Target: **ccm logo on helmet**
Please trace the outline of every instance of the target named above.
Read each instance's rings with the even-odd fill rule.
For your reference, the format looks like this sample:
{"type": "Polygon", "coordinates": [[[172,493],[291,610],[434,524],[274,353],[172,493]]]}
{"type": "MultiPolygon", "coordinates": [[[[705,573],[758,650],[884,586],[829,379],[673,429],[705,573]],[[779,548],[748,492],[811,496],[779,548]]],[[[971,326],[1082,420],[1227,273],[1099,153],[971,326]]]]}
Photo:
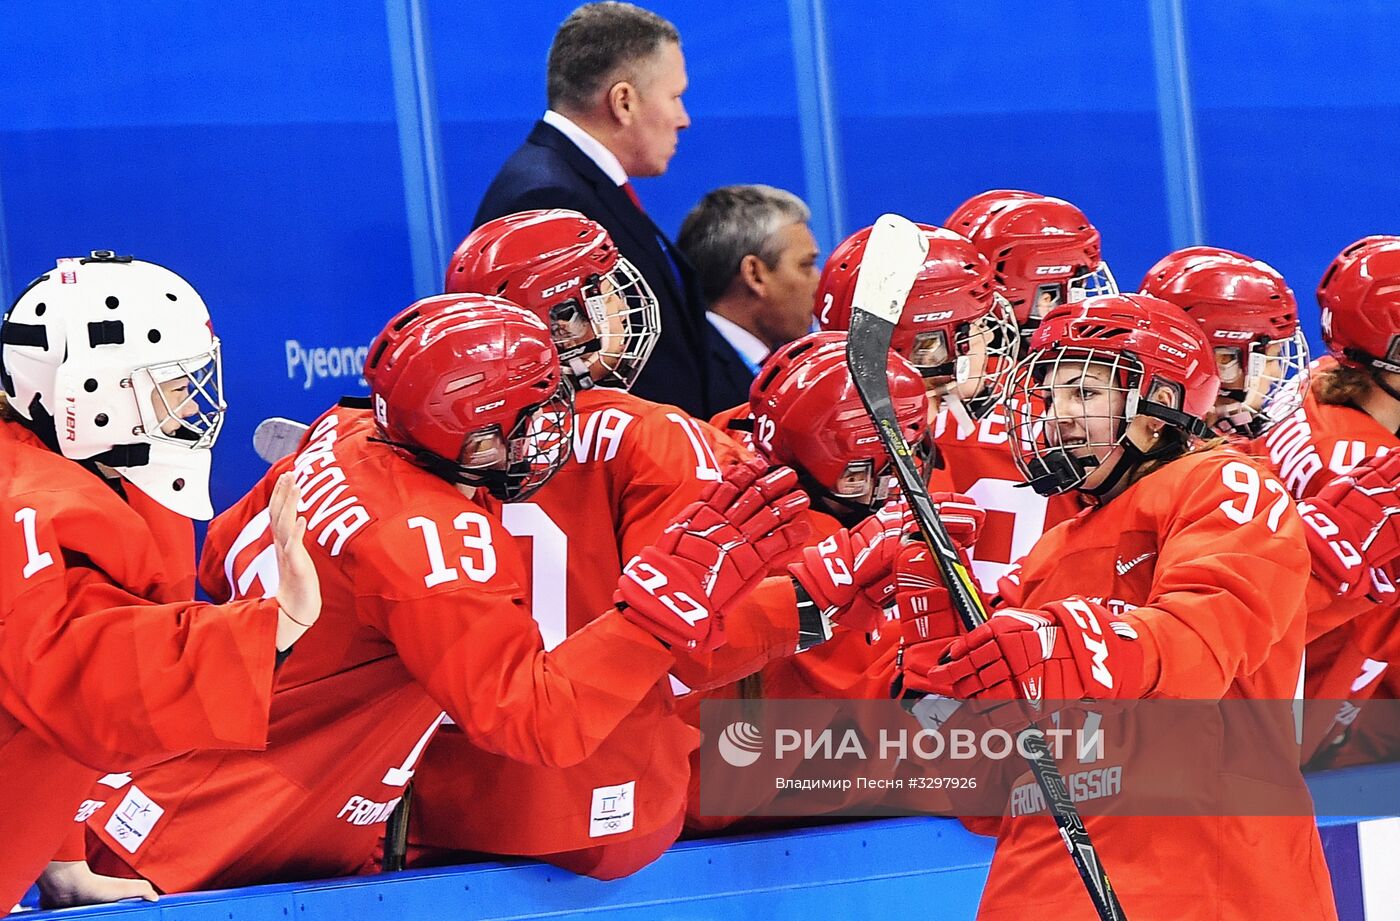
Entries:
{"type": "Polygon", "coordinates": [[[912,318],[912,322],[937,322],[949,319],[952,315],[952,311],[942,311],[916,315],[912,318]]]}
{"type": "Polygon", "coordinates": [[[554,294],[562,292],[579,284],[579,278],[576,277],[559,284],[543,289],[540,294],[541,297],[548,297],[554,294]]]}
{"type": "Polygon", "coordinates": [[[1217,338],[1232,340],[1245,340],[1251,338],[1253,334],[1247,331],[1222,330],[1218,330],[1215,334],[1217,338]]]}
{"type": "Polygon", "coordinates": [[[1187,353],[1164,343],[1159,343],[1159,350],[1170,354],[1182,359],[1186,359],[1187,353]]]}
{"type": "Polygon", "coordinates": [[[502,406],[506,402],[504,398],[478,407],[475,411],[477,413],[485,412],[502,406]]]}
{"type": "Polygon", "coordinates": [[[1072,270],[1072,266],[1068,265],[1047,265],[1038,267],[1035,272],[1036,276],[1051,275],[1059,275],[1068,273],[1072,270]]]}

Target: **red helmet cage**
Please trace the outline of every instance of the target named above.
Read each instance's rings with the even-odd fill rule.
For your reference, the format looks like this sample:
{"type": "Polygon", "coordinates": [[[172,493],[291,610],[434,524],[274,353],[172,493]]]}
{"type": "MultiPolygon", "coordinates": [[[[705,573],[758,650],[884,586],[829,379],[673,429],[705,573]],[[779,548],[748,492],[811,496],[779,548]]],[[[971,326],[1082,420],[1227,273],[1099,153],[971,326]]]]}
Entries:
{"type": "MultiPolygon", "coordinates": [[[[929,246],[925,262],[912,287],[891,341],[891,348],[910,361],[923,376],[963,380],[967,371],[958,361],[967,352],[974,325],[980,323],[988,340],[988,359],[981,375],[988,383],[986,396],[996,393],[1014,361],[1017,331],[1009,308],[994,282],[990,264],[967,239],[945,228],[919,224],[929,246]]],[[[870,231],[869,227],[844,240],[828,261],[818,289],[819,323],[825,329],[849,329],[856,278],[870,231]]],[[[992,405],[987,399],[969,401],[975,414],[985,413],[992,405]]]]}
{"type": "Polygon", "coordinates": [[[529,438],[545,442],[539,456],[527,460],[535,467],[519,488],[500,498],[517,499],[539,487],[568,456],[567,444],[572,423],[571,389],[562,381],[558,355],[546,327],[536,316],[503,299],[484,295],[442,295],[418,302],[395,317],[370,346],[365,371],[377,425],[386,440],[415,460],[441,473],[460,467],[472,436],[494,427],[505,438],[529,438]],[[547,406],[552,433],[537,430],[537,411],[547,406]]]}
{"type": "Polygon", "coordinates": [[[1317,288],[1317,298],[1321,311],[1323,337],[1331,353],[1344,364],[1400,373],[1400,236],[1374,235],[1356,241],[1341,252],[1328,267],[1317,288]]]}
{"type": "Polygon", "coordinates": [[[1141,292],[1177,305],[1201,325],[1214,346],[1239,347],[1244,333],[1251,339],[1277,340],[1293,336],[1298,328],[1296,299],[1279,272],[1266,264],[1227,250],[1197,246],[1176,251],[1163,258],[1150,269],[1142,283],[1141,292]]]}
{"type": "Polygon", "coordinates": [[[1204,428],[1204,420],[1214,406],[1219,387],[1212,350],[1201,328],[1176,305],[1146,294],[1105,295],[1055,308],[1032,334],[1028,362],[1033,362],[1045,351],[1084,353],[1091,352],[1128,355],[1140,366],[1141,376],[1136,387],[1140,408],[1149,403],[1155,386],[1165,382],[1180,394],[1180,405],[1174,408],[1204,428]]]}
{"type": "MultiPolygon", "coordinates": [[[[839,481],[852,464],[870,460],[872,472],[878,472],[890,462],[888,455],[850,377],[844,346],[844,334],[820,331],[796,341],[811,345],[782,360],[772,361],[762,369],[749,394],[756,449],[770,462],[792,466],[828,493],[836,494],[839,481]]],[[[891,396],[900,429],[910,446],[928,445],[928,404],[921,377],[900,355],[890,352],[888,371],[891,396]]]]}
{"type": "Polygon", "coordinates": [[[1040,194],[1021,190],[996,189],[983,192],[966,200],[953,211],[944,223],[945,227],[969,239],[973,238],[989,217],[1015,202],[1044,198],[1040,194]]]}
{"type": "Polygon", "coordinates": [[[605,383],[626,389],[635,381],[655,345],[660,329],[659,306],[642,275],[621,254],[603,226],[575,211],[554,209],[525,211],[498,218],[479,226],[457,247],[447,271],[445,285],[448,292],[473,292],[503,297],[533,313],[548,325],[564,360],[571,365],[571,375],[581,387],[593,384],[584,364],[574,368],[570,360],[594,350],[611,359],[612,373],[605,383]],[[625,306],[620,314],[627,328],[623,336],[608,336],[604,295],[614,291],[623,298],[625,306]],[[608,292],[600,285],[603,279],[612,281],[608,292]]]}
{"type": "MultiPolygon", "coordinates": [[[[1219,384],[1213,353],[1200,326],[1174,305],[1145,294],[1106,295],[1052,308],[1032,335],[1029,353],[1018,366],[1008,402],[1013,421],[1012,447],[1015,461],[1033,489],[1044,496],[1081,488],[1101,460],[1081,453],[1084,447],[1138,449],[1128,438],[1129,424],[1138,414],[1160,419],[1182,431],[1187,439],[1208,434],[1205,418],[1215,405],[1219,384]],[[1084,390],[1088,366],[1102,365],[1110,375],[1110,387],[1122,394],[1122,407],[1113,410],[1114,433],[1109,440],[1061,442],[1052,419],[1075,420],[1075,402],[1062,418],[1054,390],[1080,388],[1080,401],[1087,401],[1084,390]],[[1165,386],[1174,397],[1163,401],[1158,394],[1165,386]]],[[[1113,486],[1130,467],[1121,464],[1089,492],[1096,495],[1113,486]]]]}
{"type": "Polygon", "coordinates": [[[1088,296],[1118,293],[1117,285],[1102,258],[1099,232],[1078,208],[1064,200],[1047,196],[1011,202],[991,215],[975,232],[971,240],[992,265],[997,283],[1012,305],[1017,321],[1024,329],[1045,312],[1036,305],[1041,293],[1053,295],[1050,306],[1073,301],[1078,293],[1088,296]]]}

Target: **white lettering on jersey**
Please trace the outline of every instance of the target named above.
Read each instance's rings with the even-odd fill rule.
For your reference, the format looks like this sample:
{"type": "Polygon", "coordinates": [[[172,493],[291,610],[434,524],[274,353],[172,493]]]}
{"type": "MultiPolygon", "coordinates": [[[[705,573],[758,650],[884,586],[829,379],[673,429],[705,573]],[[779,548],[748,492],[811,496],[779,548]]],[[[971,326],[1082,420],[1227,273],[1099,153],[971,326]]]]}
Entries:
{"type": "Polygon", "coordinates": [[[1142,554],[1128,561],[1124,561],[1121,557],[1116,560],[1115,565],[1115,569],[1120,576],[1126,575],[1130,571],[1138,565],[1156,555],[1154,550],[1142,554]]]}
{"type": "Polygon", "coordinates": [[[337,417],[333,414],[323,419],[309,437],[306,447],[297,455],[292,470],[301,493],[298,511],[307,516],[307,530],[323,548],[334,539],[330,552],[332,557],[339,556],[349,538],[370,522],[371,518],[356,495],[346,496],[348,485],[334,455],[337,417]]]}
{"type": "Polygon", "coordinates": [[[515,538],[530,538],[531,568],[530,597],[532,616],[539,628],[545,651],[551,650],[567,637],[567,589],[569,544],[567,534],[553,521],[542,507],[529,501],[505,504],[501,510],[501,519],[507,531],[515,538]]]}
{"type": "Polygon", "coordinates": [[[403,797],[396,797],[386,802],[378,802],[353,794],[335,817],[355,826],[365,826],[385,822],[403,797]]]}
{"type": "Polygon", "coordinates": [[[28,560],[22,570],[23,576],[26,580],[54,563],[53,555],[46,551],[40,552],[38,547],[35,523],[38,512],[32,507],[18,509],[14,516],[14,521],[21,525],[28,560]]]}
{"type": "Polygon", "coordinates": [[[690,443],[696,462],[694,473],[697,480],[704,481],[719,481],[722,475],[711,446],[705,437],[699,421],[679,413],[667,413],[666,419],[680,426],[690,443]]]}
{"type": "MultiPolygon", "coordinates": [[[[1371,446],[1365,442],[1352,440],[1339,441],[1334,445],[1328,468],[1335,474],[1342,475],[1349,473],[1358,465],[1371,456],[1371,446]]],[[[1383,457],[1389,453],[1389,448],[1382,446],[1375,448],[1374,455],[1378,457],[1383,457]]]]}
{"type": "Polygon", "coordinates": [[[614,407],[608,407],[588,415],[583,424],[574,426],[574,451],[576,461],[581,464],[590,461],[610,461],[616,456],[626,429],[635,420],[634,416],[614,407]]]}
{"type": "Polygon", "coordinates": [[[973,572],[984,592],[995,593],[1000,579],[1013,571],[1016,562],[1029,553],[1044,532],[1048,509],[1049,499],[1011,480],[983,477],[966,490],[966,494],[980,507],[990,512],[1004,512],[1013,516],[1009,561],[978,559],[978,546],[973,547],[970,555],[973,572]]]}

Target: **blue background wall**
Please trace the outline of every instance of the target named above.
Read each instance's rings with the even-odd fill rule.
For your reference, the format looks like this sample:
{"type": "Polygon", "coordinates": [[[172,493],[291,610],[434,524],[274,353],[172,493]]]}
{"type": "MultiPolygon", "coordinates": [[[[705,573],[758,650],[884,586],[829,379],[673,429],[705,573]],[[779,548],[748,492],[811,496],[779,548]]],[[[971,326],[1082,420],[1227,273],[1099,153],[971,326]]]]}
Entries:
{"type": "MultiPolygon", "coordinates": [[[[887,209],[938,222],[962,199],[989,186],[1025,187],[1068,198],[1082,206],[1103,232],[1106,255],[1124,285],[1135,285],[1150,263],[1173,247],[1200,240],[1243,250],[1277,265],[1297,289],[1315,335],[1312,288],[1332,254],[1362,233],[1400,231],[1400,3],[1309,0],[1134,0],[1089,4],[1067,0],[757,0],[739,8],[714,0],[652,3],[681,29],[692,82],[686,101],[694,120],[666,177],[638,183],[644,203],[672,231],[702,192],[722,183],[760,181],[791,188],[813,203],[815,230],[825,248],[887,209]]],[[[543,63],[552,31],[574,4],[549,0],[310,0],[292,5],[124,0],[93,6],[46,0],[0,3],[0,291],[5,301],[58,257],[111,247],[177,268],[206,296],[225,344],[230,419],[216,459],[216,506],[233,501],[260,472],[248,440],[255,422],[273,413],[308,419],[343,392],[362,392],[357,370],[334,360],[309,377],[301,353],[364,345],[387,317],[433,285],[494,170],[543,109],[543,63]]]]}

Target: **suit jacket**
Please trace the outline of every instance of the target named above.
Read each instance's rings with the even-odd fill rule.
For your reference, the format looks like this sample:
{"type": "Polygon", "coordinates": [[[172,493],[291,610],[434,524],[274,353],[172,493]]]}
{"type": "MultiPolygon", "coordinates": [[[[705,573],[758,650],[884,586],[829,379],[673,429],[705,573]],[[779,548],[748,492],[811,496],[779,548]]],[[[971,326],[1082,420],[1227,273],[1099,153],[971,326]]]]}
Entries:
{"type": "Polygon", "coordinates": [[[509,157],[487,189],[474,219],[474,227],[503,215],[537,208],[565,208],[579,211],[607,229],[623,255],[643,274],[658,298],[662,323],[660,339],[632,391],[648,400],[674,404],[702,419],[723,408],[708,403],[705,304],[693,268],[666,236],[590,158],[558,130],[542,121],[536,123],[523,145],[509,157]]]}
{"type": "Polygon", "coordinates": [[[716,413],[749,402],[749,391],[755,376],[744,360],[719,330],[706,321],[708,377],[708,401],[716,413]]]}

